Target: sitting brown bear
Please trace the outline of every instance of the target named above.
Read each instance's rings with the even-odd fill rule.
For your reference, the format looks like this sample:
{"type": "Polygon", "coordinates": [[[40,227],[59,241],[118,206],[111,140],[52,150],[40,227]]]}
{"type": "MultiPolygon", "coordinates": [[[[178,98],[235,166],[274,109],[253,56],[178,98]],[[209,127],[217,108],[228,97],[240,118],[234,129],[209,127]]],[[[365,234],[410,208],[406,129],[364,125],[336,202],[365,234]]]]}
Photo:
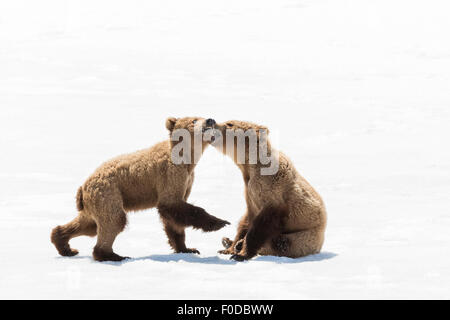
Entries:
{"type": "MultiPolygon", "coordinates": [[[[208,232],[218,230],[230,223],[208,214],[204,209],[192,205],[186,202],[190,193],[194,178],[195,163],[189,164],[175,164],[172,160],[172,150],[177,144],[172,139],[157,144],[151,148],[120,156],[105,163],[92,174],[77,192],[77,206],[79,214],[73,221],[65,225],[54,228],[51,234],[51,241],[62,256],[75,256],[79,251],[70,248],[68,240],[82,235],[91,236],[98,236],[93,252],[94,259],[98,261],[120,261],[125,259],[113,252],[112,245],[117,235],[125,228],[127,221],[126,212],[140,210],[154,207],[158,208],[171,247],[178,253],[200,253],[195,249],[188,249],[185,244],[185,227],[191,227],[208,232]]],[[[215,126],[214,119],[187,117],[178,119],[174,118],[167,119],[166,126],[171,136],[176,129],[184,129],[193,138],[195,128],[201,127],[204,131],[215,126]]],[[[201,139],[200,155],[208,144],[201,139]]]]}
{"type": "Polygon", "coordinates": [[[268,133],[267,128],[249,122],[239,121],[229,121],[216,126],[216,140],[213,145],[227,155],[231,156],[242,172],[245,184],[245,196],[247,204],[247,212],[241,220],[234,241],[224,237],[222,243],[226,249],[218,252],[224,254],[231,254],[233,259],[239,261],[250,259],[258,254],[264,255],[285,256],[295,258],[312,254],[319,253],[323,244],[327,217],[324,204],[320,196],[306,180],[297,172],[292,163],[284,154],[272,148],[266,134],[261,134],[262,130],[268,133]],[[278,167],[272,172],[267,171],[269,165],[268,161],[261,161],[261,152],[255,157],[252,164],[249,144],[253,137],[256,144],[255,150],[261,146],[265,148],[267,154],[277,161],[278,167]],[[244,151],[239,155],[238,141],[236,132],[246,133],[241,139],[244,151]],[[253,131],[253,136],[247,133],[253,131]]]}

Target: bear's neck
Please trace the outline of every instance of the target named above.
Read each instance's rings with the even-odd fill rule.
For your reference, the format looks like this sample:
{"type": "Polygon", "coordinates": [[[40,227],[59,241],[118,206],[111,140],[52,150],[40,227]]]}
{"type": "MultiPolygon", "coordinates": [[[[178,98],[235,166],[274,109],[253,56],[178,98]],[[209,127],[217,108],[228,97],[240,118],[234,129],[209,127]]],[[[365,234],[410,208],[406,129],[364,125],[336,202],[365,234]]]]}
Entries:
{"type": "MultiPolygon", "coordinates": [[[[193,171],[200,160],[205,150],[208,146],[208,144],[204,143],[202,143],[200,150],[194,151],[194,148],[191,148],[190,153],[190,161],[188,161],[188,163],[183,162],[177,165],[185,167],[187,169],[189,173],[193,171]]],[[[174,160],[172,158],[174,150],[173,148],[177,146],[177,143],[172,142],[174,141],[169,140],[168,142],[169,148],[168,150],[169,156],[170,161],[174,163],[174,160]]],[[[181,149],[181,153],[182,152],[185,152],[185,149],[181,149]]],[[[175,152],[176,153],[180,150],[176,149],[175,152]]],[[[181,159],[176,159],[179,160],[181,159]]]]}
{"type": "MultiPolygon", "coordinates": [[[[250,164],[248,153],[246,155],[245,163],[239,163],[237,160],[237,156],[235,155],[233,160],[238,167],[241,171],[246,182],[247,183],[249,179],[255,176],[261,176],[261,170],[270,166],[272,163],[267,164],[267,160],[262,162],[259,153],[259,149],[258,151],[257,162],[254,164],[250,164]]],[[[271,145],[268,141],[266,150],[264,150],[266,154],[263,155],[264,157],[271,158],[273,154],[278,153],[273,147],[272,149],[271,145]]]]}

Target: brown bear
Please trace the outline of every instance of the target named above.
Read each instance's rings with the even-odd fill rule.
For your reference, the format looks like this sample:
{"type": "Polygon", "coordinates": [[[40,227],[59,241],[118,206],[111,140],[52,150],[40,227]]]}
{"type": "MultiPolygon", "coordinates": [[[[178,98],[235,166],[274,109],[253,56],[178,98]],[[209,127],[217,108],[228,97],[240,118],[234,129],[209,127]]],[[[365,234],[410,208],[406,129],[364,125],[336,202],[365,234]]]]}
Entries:
{"type": "MultiPolygon", "coordinates": [[[[189,196],[194,179],[194,170],[196,163],[188,163],[174,164],[172,156],[172,149],[177,145],[172,136],[177,129],[182,129],[193,137],[195,129],[201,128],[203,132],[214,127],[215,123],[213,119],[206,119],[195,117],[178,118],[170,118],[166,120],[166,126],[170,133],[171,139],[159,143],[150,148],[130,154],[120,156],[105,163],[96,170],[79,189],[76,197],[79,214],[74,220],[67,224],[54,228],[51,234],[51,241],[62,256],[75,256],[79,251],[70,248],[68,240],[82,235],[91,236],[98,236],[93,252],[94,259],[98,261],[121,261],[125,258],[114,253],[112,248],[115,238],[125,227],[127,223],[126,212],[140,210],[157,207],[171,247],[178,253],[200,253],[195,249],[188,249],[185,244],[185,227],[192,227],[207,232],[219,230],[229,223],[207,213],[204,209],[192,205],[186,202],[189,196]]],[[[208,144],[202,138],[200,156],[208,144]]]]}
{"type": "Polygon", "coordinates": [[[239,261],[248,260],[258,254],[265,255],[284,256],[294,258],[319,253],[323,245],[327,216],[324,204],[320,196],[314,189],[296,170],[287,156],[271,147],[270,142],[267,137],[268,131],[266,127],[243,121],[228,121],[216,126],[216,140],[213,145],[227,155],[231,156],[242,172],[245,184],[245,197],[247,205],[247,212],[240,221],[234,242],[227,238],[223,238],[222,243],[226,249],[218,252],[224,254],[231,254],[233,259],[239,261]],[[250,142],[253,137],[257,147],[252,149],[265,148],[268,157],[277,161],[277,169],[270,173],[264,172],[270,166],[267,160],[262,161],[260,152],[252,163],[250,151],[250,142]],[[239,162],[239,156],[237,132],[246,133],[251,131],[255,134],[247,134],[241,139],[244,149],[244,154],[239,162]]]}

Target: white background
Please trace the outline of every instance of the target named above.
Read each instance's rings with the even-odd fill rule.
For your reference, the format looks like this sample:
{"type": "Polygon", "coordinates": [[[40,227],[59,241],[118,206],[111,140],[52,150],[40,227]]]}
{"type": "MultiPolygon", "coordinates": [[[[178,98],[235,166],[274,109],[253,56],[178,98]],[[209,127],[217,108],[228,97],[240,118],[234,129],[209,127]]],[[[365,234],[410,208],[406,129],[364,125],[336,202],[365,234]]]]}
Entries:
{"type": "Polygon", "coordinates": [[[450,152],[448,147],[450,112],[450,25],[448,1],[386,0],[249,0],[19,1],[0,1],[0,298],[126,298],[227,299],[258,298],[450,298],[449,215],[450,152]],[[71,245],[81,251],[79,257],[60,258],[49,240],[51,228],[75,218],[75,191],[95,168],[110,157],[147,147],[168,137],[163,123],[168,116],[201,116],[223,121],[233,119],[248,120],[269,126],[274,145],[290,156],[297,168],[323,196],[330,217],[322,254],[301,259],[259,257],[247,263],[235,263],[216,253],[222,236],[233,236],[238,220],[245,210],[242,179],[237,168],[215,150],[208,149],[198,167],[191,202],[232,223],[230,227],[211,234],[187,230],[187,245],[201,250],[201,256],[172,254],[155,209],[129,214],[129,227],[116,239],[115,252],[135,258],[123,264],[93,262],[91,253],[95,238],[76,238],[71,245]]]}

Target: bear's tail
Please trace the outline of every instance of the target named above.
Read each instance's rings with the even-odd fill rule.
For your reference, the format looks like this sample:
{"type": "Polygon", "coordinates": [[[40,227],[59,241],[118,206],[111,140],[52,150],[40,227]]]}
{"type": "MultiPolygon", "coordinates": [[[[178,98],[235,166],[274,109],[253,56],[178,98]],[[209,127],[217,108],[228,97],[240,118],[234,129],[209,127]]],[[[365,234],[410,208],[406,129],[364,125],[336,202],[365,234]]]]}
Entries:
{"type": "Polygon", "coordinates": [[[79,187],[78,191],[77,192],[76,199],[76,203],[78,211],[82,211],[84,208],[83,200],[83,196],[82,187],[79,187]]]}

